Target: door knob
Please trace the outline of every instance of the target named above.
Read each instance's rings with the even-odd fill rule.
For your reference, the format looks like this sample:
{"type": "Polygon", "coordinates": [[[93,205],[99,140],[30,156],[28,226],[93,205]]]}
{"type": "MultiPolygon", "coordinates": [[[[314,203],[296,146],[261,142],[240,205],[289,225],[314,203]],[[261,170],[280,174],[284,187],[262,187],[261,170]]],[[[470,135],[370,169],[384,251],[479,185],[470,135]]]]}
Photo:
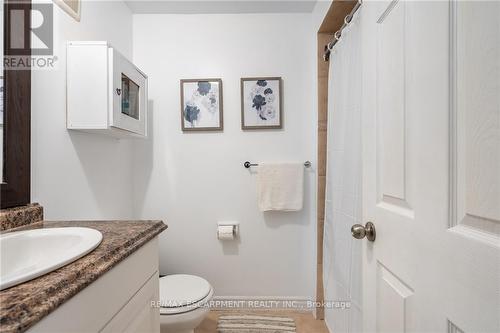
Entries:
{"type": "Polygon", "coordinates": [[[364,226],[360,224],[356,224],[351,227],[351,232],[353,237],[357,239],[362,239],[366,236],[368,240],[373,242],[374,241],[376,237],[376,233],[374,224],[371,222],[367,222],[365,226],[364,226]]]}

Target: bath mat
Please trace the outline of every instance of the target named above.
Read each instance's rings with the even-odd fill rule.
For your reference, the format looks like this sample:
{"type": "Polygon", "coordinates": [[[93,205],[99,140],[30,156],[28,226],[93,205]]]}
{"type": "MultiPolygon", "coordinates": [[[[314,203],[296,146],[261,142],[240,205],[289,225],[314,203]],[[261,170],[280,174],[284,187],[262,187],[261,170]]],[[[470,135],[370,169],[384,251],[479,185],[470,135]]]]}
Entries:
{"type": "Polygon", "coordinates": [[[220,333],[285,333],[296,332],[296,326],[294,320],[289,317],[270,316],[252,315],[223,315],[218,318],[217,332],[220,333]]]}

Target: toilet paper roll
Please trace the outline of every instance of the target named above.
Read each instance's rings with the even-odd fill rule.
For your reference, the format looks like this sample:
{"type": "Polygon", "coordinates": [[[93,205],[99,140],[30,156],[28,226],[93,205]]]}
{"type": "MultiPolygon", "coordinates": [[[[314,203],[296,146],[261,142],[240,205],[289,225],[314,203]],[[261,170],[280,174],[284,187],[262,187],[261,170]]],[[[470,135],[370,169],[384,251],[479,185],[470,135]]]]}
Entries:
{"type": "Polygon", "coordinates": [[[234,226],[232,225],[219,225],[217,235],[219,240],[233,240],[235,236],[234,233],[234,226]]]}

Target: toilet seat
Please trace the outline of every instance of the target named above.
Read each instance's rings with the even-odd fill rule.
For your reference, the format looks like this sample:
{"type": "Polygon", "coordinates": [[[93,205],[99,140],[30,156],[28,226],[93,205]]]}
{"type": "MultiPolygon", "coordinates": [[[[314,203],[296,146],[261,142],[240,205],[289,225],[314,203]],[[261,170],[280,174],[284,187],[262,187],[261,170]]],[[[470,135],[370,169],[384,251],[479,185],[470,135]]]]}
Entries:
{"type": "Polygon", "coordinates": [[[211,299],[213,292],[211,285],[203,278],[196,276],[184,274],[176,274],[172,275],[166,276],[160,278],[160,314],[165,315],[174,314],[178,314],[191,311],[205,305],[206,302],[211,299]]]}

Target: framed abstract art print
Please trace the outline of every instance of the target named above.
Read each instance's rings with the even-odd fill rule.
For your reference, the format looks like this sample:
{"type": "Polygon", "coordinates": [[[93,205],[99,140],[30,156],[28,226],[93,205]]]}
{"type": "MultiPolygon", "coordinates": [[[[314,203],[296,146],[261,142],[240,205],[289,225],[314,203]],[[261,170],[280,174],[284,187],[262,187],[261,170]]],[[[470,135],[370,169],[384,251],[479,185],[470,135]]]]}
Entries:
{"type": "Polygon", "coordinates": [[[181,87],[181,126],[183,131],[219,131],[223,130],[223,116],[222,79],[184,79],[180,81],[181,87]]]}
{"type": "Polygon", "coordinates": [[[241,122],[243,130],[256,129],[281,129],[283,125],[282,122],[283,118],[282,109],[282,81],[281,77],[263,77],[259,78],[241,78],[241,122]]]}

